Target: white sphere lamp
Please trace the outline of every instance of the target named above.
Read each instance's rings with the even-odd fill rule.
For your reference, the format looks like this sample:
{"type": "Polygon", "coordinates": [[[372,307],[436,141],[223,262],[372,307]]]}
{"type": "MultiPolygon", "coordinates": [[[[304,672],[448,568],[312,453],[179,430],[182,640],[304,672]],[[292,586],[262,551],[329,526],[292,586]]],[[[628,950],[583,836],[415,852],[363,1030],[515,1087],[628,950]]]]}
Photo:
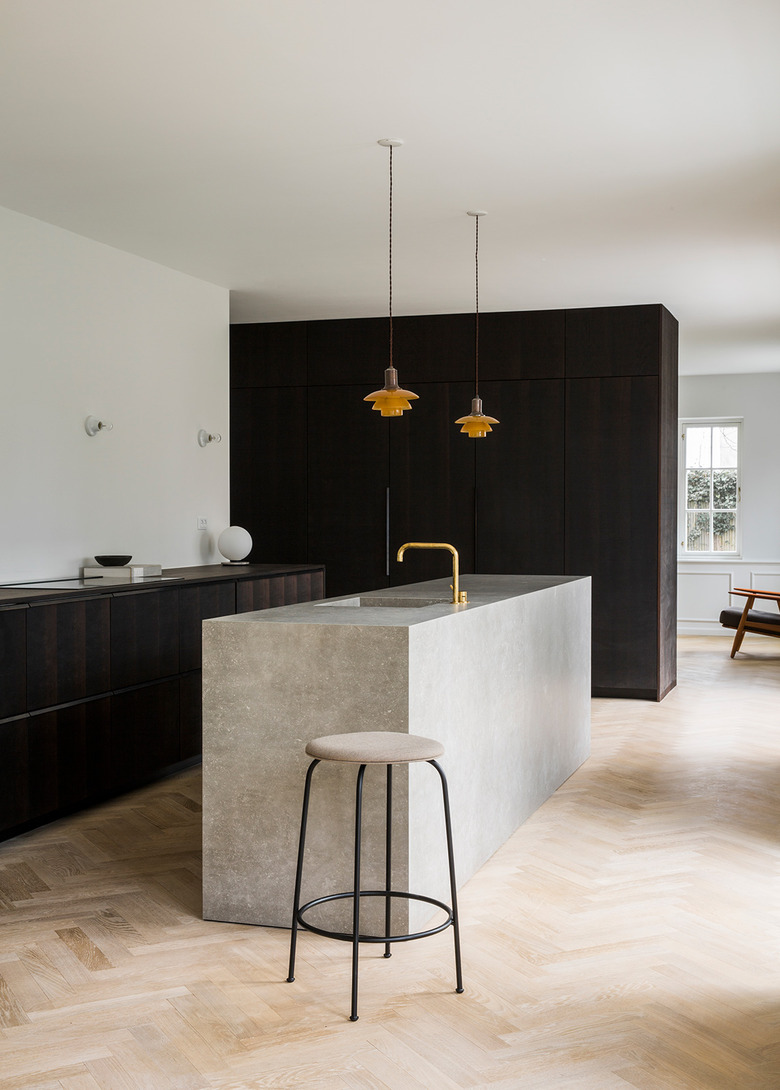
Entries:
{"type": "Polygon", "coordinates": [[[252,548],[252,538],[247,530],[239,526],[230,526],[222,531],[218,538],[217,545],[219,552],[227,559],[226,563],[233,564],[249,564],[244,558],[248,556],[252,548]]]}

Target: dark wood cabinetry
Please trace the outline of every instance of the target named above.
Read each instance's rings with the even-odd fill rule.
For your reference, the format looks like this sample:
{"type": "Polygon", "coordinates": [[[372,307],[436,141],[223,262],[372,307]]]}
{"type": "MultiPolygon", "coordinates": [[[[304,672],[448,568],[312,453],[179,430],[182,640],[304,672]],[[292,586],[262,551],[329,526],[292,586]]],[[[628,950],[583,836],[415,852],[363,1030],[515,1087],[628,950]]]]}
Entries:
{"type": "Polygon", "coordinates": [[[26,640],[27,608],[20,606],[11,606],[0,609],[0,720],[23,713],[27,706],[26,686],[26,640]]]}
{"type": "Polygon", "coordinates": [[[595,695],[617,688],[624,689],[626,697],[648,695],[647,664],[655,661],[657,637],[656,582],[658,555],[658,491],[657,460],[647,455],[656,448],[657,384],[653,377],[573,379],[568,382],[566,404],[566,489],[565,512],[566,571],[585,571],[592,576],[593,625],[592,655],[595,695]],[[621,451],[621,472],[616,472],[615,450],[621,451]]]}
{"type": "Polygon", "coordinates": [[[172,588],[124,593],[111,600],[111,670],[112,688],[117,689],[179,674],[179,588],[172,588]]]}
{"type": "Polygon", "coordinates": [[[181,760],[179,714],[179,678],[174,678],[138,687],[114,695],[112,700],[111,761],[111,780],[115,790],[122,790],[147,779],[158,771],[173,767],[181,760]]]}
{"type": "Polygon", "coordinates": [[[236,612],[240,613],[284,606],[306,601],[317,600],[324,597],[325,585],[324,571],[320,568],[311,572],[272,576],[261,579],[244,579],[238,583],[236,593],[236,612]]]}
{"type": "Polygon", "coordinates": [[[298,451],[297,459],[307,461],[308,489],[288,495],[288,505],[299,504],[307,510],[309,556],[328,556],[328,593],[334,595],[387,585],[387,528],[389,473],[389,428],[363,399],[367,389],[350,385],[312,386],[308,392],[308,444],[298,451]]]}
{"type": "Polygon", "coordinates": [[[111,689],[110,599],[85,598],[52,604],[33,604],[28,612],[26,637],[27,709],[32,710],[77,700],[111,689]]]}
{"type": "Polygon", "coordinates": [[[0,838],[9,836],[77,808],[121,792],[199,758],[201,731],[201,622],[204,618],[319,598],[324,595],[324,574],[321,566],[259,565],[237,570],[218,566],[166,572],[176,582],[141,588],[129,585],[104,592],[69,593],[0,588],[0,721],[0,838]]]}
{"type": "Polygon", "coordinates": [[[658,376],[664,349],[673,348],[676,356],[676,338],[674,346],[662,340],[664,327],[669,327],[668,318],[677,327],[670,314],[660,306],[637,306],[590,308],[565,311],[565,373],[567,378],[637,376],[658,376]]]}
{"type": "Polygon", "coordinates": [[[384,420],[361,399],[380,383],[388,355],[386,318],[302,323],[287,333],[284,325],[234,327],[241,354],[234,372],[233,462],[232,520],[249,528],[256,542],[253,560],[274,559],[253,519],[252,483],[267,468],[249,454],[245,431],[269,429],[269,448],[284,451],[279,494],[262,518],[296,527],[295,556],[327,564],[331,596],[440,576],[449,570],[437,554],[410,553],[402,566],[395,563],[396,548],[406,540],[449,541],[459,549],[463,572],[591,575],[593,579],[593,683],[596,694],[661,698],[675,682],[676,566],[675,558],[677,322],[661,305],[480,315],[480,389],[486,412],[502,421],[486,440],[472,441],[453,422],[468,411],[472,394],[474,315],[407,316],[394,319],[394,355],[401,383],[421,395],[404,417],[384,420]],[[278,346],[295,341],[295,399],[275,418],[251,411],[248,395],[263,384],[281,389],[262,391],[283,405],[278,346]],[[305,383],[306,419],[298,415],[305,383]]]}
{"type": "Polygon", "coordinates": [[[390,420],[390,584],[399,585],[448,575],[452,571],[451,559],[441,552],[422,550],[408,551],[402,564],[396,562],[397,548],[406,541],[449,542],[457,547],[463,572],[475,571],[475,522],[474,517],[475,445],[459,433],[452,421],[469,411],[473,392],[471,384],[464,382],[417,384],[420,400],[414,403],[414,410],[399,420],[390,420]]]}
{"type": "Polygon", "coordinates": [[[0,720],[0,751],[2,755],[0,762],[0,830],[12,828],[27,820],[28,812],[28,737],[30,717],[26,715],[0,720]]]}
{"type": "Polygon", "coordinates": [[[289,502],[290,497],[305,493],[307,486],[307,466],[300,453],[306,449],[307,393],[305,387],[285,386],[277,388],[254,387],[234,389],[231,394],[231,511],[241,510],[241,524],[249,531],[257,548],[274,563],[282,556],[290,563],[305,563],[307,559],[307,526],[306,505],[289,502]]]}
{"type": "Polygon", "coordinates": [[[44,817],[52,812],[71,809],[88,800],[100,797],[114,781],[112,773],[112,697],[101,697],[30,716],[27,728],[27,808],[24,819],[28,821],[44,817]]]}
{"type": "Polygon", "coordinates": [[[186,761],[199,756],[202,751],[202,715],[201,672],[199,670],[182,676],[179,682],[179,734],[181,759],[186,761]]]}
{"type": "Polygon", "coordinates": [[[291,322],[287,323],[234,325],[230,331],[230,366],[231,388],[286,387],[298,385],[305,388],[307,381],[307,322],[291,322]]]}
{"type": "Polygon", "coordinates": [[[501,574],[515,570],[530,574],[560,574],[565,572],[564,549],[564,448],[561,440],[564,430],[564,385],[558,380],[481,382],[486,411],[511,426],[496,426],[485,442],[476,441],[476,561],[474,570],[488,574],[501,574]]]}
{"type": "Polygon", "coordinates": [[[237,584],[231,579],[183,587],[178,590],[178,623],[179,669],[183,672],[201,669],[202,655],[201,621],[209,618],[230,615],[236,612],[237,584]]]}
{"type": "Polygon", "coordinates": [[[676,683],[676,611],[677,321],[661,305],[569,311],[566,315],[566,425],[565,572],[593,576],[593,690],[596,695],[661,699],[676,683]]]}
{"type": "MultiPolygon", "coordinates": [[[[566,311],[551,311],[487,313],[480,316],[480,372],[482,380],[513,381],[564,378],[566,359],[566,311]]],[[[488,413],[499,418],[497,413],[488,413]]]]}

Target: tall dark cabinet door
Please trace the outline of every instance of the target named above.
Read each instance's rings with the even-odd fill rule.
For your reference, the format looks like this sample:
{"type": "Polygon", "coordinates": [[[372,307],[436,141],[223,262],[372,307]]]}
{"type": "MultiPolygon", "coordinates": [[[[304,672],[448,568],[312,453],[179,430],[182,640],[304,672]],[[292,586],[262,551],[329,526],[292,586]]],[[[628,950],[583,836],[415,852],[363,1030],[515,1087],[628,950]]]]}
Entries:
{"type": "Polygon", "coordinates": [[[560,574],[564,572],[564,382],[560,380],[482,382],[480,387],[485,412],[501,421],[486,438],[474,441],[476,448],[476,563],[478,571],[488,574],[560,574]]]}
{"type": "Polygon", "coordinates": [[[594,694],[656,698],[658,671],[658,379],[654,377],[568,379],[567,383],[566,430],[566,573],[592,575],[593,622],[592,651],[594,694]]]}
{"type": "Polygon", "coordinates": [[[462,434],[454,420],[470,412],[473,385],[467,382],[418,384],[419,399],[402,418],[390,420],[390,584],[399,585],[443,577],[451,573],[451,559],[442,552],[416,550],[408,552],[400,565],[395,559],[399,546],[408,541],[450,543],[459,551],[461,572],[474,572],[475,551],[474,532],[475,441],[462,434]]]}
{"type": "Polygon", "coordinates": [[[231,430],[230,487],[231,521],[246,528],[253,539],[251,561],[273,563],[306,563],[306,388],[301,386],[263,388],[236,388],[231,391],[231,430]]]}
{"type": "Polygon", "coordinates": [[[387,532],[388,432],[397,420],[384,418],[363,399],[370,390],[365,386],[310,386],[308,408],[309,432],[308,462],[308,563],[326,563],[327,593],[329,597],[381,588],[387,585],[387,532]]]}

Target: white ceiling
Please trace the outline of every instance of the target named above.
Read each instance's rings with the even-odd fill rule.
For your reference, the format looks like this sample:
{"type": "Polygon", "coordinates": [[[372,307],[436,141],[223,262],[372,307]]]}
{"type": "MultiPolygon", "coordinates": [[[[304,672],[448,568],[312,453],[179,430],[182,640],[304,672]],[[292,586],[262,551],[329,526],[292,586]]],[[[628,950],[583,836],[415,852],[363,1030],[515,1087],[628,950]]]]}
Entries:
{"type": "Polygon", "coordinates": [[[394,313],[466,312],[474,307],[474,223],[465,210],[487,209],[480,226],[480,309],[490,311],[663,302],[681,321],[681,373],[780,371],[780,1],[774,0],[207,0],[0,0],[0,204],[231,289],[233,320],[243,322],[386,314],[388,152],[375,143],[382,136],[405,141],[394,154],[394,313]]]}

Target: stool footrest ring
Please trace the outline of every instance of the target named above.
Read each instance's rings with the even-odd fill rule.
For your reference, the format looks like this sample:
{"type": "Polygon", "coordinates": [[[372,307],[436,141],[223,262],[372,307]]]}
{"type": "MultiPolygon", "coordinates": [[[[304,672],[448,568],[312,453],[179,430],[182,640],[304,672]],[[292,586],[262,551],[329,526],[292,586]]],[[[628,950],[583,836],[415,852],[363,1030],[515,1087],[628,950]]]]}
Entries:
{"type": "MultiPolygon", "coordinates": [[[[391,897],[428,903],[444,911],[447,915],[447,919],[439,925],[419,932],[377,936],[360,934],[358,938],[358,942],[375,943],[388,943],[408,941],[430,936],[441,932],[453,925],[454,919],[451,907],[435,898],[403,891],[379,890],[361,890],[358,897],[391,897]]],[[[297,910],[297,921],[300,926],[312,932],[326,937],[350,942],[354,941],[354,933],[337,932],[319,927],[307,921],[303,917],[305,912],[324,903],[340,900],[354,901],[354,892],[350,891],[326,896],[309,901],[297,910]]]]}

